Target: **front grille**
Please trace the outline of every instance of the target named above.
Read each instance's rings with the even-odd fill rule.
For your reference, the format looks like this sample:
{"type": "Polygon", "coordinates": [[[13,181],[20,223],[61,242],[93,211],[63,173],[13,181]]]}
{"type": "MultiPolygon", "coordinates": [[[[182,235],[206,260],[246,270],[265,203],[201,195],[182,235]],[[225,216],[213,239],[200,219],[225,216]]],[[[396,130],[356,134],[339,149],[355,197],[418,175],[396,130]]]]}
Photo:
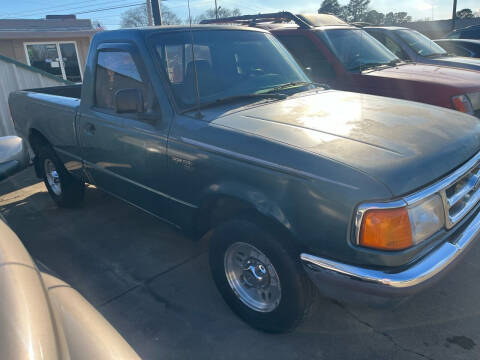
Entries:
{"type": "Polygon", "coordinates": [[[478,163],[464,175],[443,191],[442,195],[444,199],[445,208],[447,215],[447,227],[450,228],[460,221],[480,200],[480,164],[478,163]]]}

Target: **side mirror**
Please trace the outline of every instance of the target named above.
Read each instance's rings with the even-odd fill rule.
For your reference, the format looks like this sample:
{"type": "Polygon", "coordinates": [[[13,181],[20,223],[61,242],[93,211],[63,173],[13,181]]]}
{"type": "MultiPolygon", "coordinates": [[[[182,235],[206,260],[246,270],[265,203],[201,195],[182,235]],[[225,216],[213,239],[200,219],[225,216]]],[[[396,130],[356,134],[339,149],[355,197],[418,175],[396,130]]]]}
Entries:
{"type": "Polygon", "coordinates": [[[22,170],[27,167],[29,161],[29,157],[27,149],[23,141],[20,137],[14,136],[7,136],[3,137],[0,137],[0,181],[22,170]]]}
{"type": "Polygon", "coordinates": [[[144,113],[144,107],[143,94],[141,90],[136,88],[129,89],[121,89],[115,92],[115,109],[116,113],[144,113]]]}

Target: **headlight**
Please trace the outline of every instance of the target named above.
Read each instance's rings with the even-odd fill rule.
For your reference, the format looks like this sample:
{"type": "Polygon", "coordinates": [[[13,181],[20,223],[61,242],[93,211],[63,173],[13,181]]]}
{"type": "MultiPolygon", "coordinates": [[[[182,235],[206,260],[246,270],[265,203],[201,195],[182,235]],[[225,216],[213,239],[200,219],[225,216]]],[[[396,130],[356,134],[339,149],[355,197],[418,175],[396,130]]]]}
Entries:
{"type": "Polygon", "coordinates": [[[452,97],[452,102],[455,109],[462,112],[470,114],[474,114],[472,104],[468,96],[463,94],[452,97]]]}
{"type": "Polygon", "coordinates": [[[434,195],[420,203],[407,208],[407,209],[412,227],[412,232],[413,242],[415,245],[423,241],[433,235],[443,227],[445,222],[445,216],[442,199],[439,195],[434,195]]]}
{"type": "Polygon", "coordinates": [[[416,204],[408,206],[402,202],[394,207],[382,206],[372,206],[370,209],[368,205],[360,208],[357,217],[357,226],[358,230],[357,235],[357,244],[363,246],[383,250],[401,250],[420,243],[428,238],[444,227],[445,219],[442,200],[440,196],[436,194],[416,204]]]}
{"type": "Polygon", "coordinates": [[[480,92],[474,92],[476,93],[471,93],[467,94],[467,96],[469,99],[473,109],[473,111],[479,110],[480,108],[480,92]]]}

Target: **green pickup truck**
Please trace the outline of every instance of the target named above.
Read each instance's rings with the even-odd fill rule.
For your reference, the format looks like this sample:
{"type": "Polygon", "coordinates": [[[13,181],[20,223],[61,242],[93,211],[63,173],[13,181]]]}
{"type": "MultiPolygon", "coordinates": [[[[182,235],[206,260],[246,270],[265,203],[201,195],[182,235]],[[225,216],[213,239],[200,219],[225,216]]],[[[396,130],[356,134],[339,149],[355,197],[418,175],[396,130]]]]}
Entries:
{"type": "Polygon", "coordinates": [[[439,107],[383,97],[331,90],[320,84],[311,83],[285,48],[270,33],[259,29],[209,25],[189,27],[166,27],[99,32],[92,41],[82,86],[50,88],[13,92],[8,102],[18,132],[32,147],[36,172],[44,180],[51,197],[61,206],[74,206],[82,200],[85,183],[90,183],[196,236],[208,236],[211,273],[221,293],[234,312],[251,325],[270,332],[293,330],[307,311],[317,288],[334,297],[345,292],[374,299],[408,295],[425,287],[451,268],[480,232],[479,196],[480,122],[475,117],[439,107]]]}

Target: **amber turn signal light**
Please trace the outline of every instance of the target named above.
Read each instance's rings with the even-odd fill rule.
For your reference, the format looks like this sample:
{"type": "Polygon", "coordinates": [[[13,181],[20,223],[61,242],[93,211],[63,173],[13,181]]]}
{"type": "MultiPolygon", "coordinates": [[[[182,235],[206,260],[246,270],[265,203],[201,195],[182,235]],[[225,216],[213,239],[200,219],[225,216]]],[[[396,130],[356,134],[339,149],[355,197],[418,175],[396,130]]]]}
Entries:
{"type": "Polygon", "coordinates": [[[368,210],[364,215],[359,238],[359,245],[382,250],[400,250],[413,246],[412,231],[408,213],[406,208],[395,208],[393,209],[376,209],[368,210]]]}
{"type": "Polygon", "coordinates": [[[473,110],[472,105],[469,99],[466,95],[457,95],[459,96],[454,96],[452,99],[453,104],[455,109],[462,112],[470,114],[473,114],[473,110]]]}

